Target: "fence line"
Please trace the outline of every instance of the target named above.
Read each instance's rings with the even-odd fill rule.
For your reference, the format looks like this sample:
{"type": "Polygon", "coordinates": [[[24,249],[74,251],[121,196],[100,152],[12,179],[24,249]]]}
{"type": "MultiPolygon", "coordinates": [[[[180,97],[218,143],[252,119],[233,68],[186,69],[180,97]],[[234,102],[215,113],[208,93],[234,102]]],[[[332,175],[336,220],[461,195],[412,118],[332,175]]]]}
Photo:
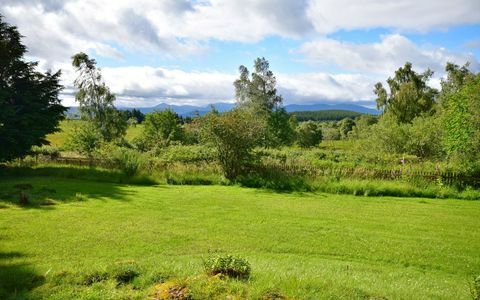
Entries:
{"type": "MultiPolygon", "coordinates": [[[[299,175],[312,177],[312,178],[325,176],[352,177],[364,179],[374,179],[395,180],[405,178],[420,178],[433,181],[438,180],[446,184],[462,184],[480,187],[480,177],[457,172],[443,171],[419,171],[392,169],[393,170],[380,169],[369,169],[360,167],[356,168],[347,168],[343,167],[335,168],[328,168],[309,165],[304,165],[281,163],[273,163],[270,162],[249,166],[251,170],[263,172],[268,171],[279,171],[291,175],[299,175]]],[[[47,160],[54,163],[71,165],[109,168],[113,169],[119,167],[114,162],[102,159],[93,159],[69,157],[59,157],[47,160]]]]}

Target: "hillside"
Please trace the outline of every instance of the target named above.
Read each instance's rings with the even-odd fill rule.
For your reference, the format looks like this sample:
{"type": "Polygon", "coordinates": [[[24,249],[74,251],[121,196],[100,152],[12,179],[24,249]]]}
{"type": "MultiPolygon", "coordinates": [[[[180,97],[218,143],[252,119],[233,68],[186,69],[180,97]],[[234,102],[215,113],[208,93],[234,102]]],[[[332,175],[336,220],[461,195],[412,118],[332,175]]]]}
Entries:
{"type": "Polygon", "coordinates": [[[301,111],[293,112],[292,115],[295,115],[298,121],[307,121],[311,120],[316,121],[339,121],[346,118],[351,118],[353,119],[357,117],[362,115],[361,113],[353,111],[345,110],[319,110],[315,111],[301,111]]]}

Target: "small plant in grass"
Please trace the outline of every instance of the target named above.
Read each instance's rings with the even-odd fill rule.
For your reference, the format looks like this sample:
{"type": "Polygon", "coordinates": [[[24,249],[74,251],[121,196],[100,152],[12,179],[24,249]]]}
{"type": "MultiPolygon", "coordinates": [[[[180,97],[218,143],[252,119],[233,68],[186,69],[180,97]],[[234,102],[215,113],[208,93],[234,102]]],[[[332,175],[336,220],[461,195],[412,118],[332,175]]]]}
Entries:
{"type": "Polygon", "coordinates": [[[479,276],[475,278],[473,282],[473,285],[470,286],[470,290],[471,294],[473,300],[480,300],[480,276],[479,276]]]}
{"type": "Polygon", "coordinates": [[[132,261],[128,261],[124,262],[120,262],[116,263],[111,272],[112,277],[116,280],[119,285],[129,283],[138,276],[140,275],[140,272],[138,267],[136,263],[132,261]]]}
{"type": "Polygon", "coordinates": [[[109,274],[106,272],[98,271],[94,271],[90,273],[85,275],[82,280],[82,284],[85,285],[89,286],[95,283],[107,280],[109,278],[109,274]]]}
{"type": "Polygon", "coordinates": [[[288,298],[280,293],[276,290],[268,290],[261,296],[261,300],[283,300],[288,299],[288,298]]]}
{"type": "Polygon", "coordinates": [[[85,201],[89,198],[87,196],[79,192],[77,192],[74,197],[74,201],[85,201]]]}
{"type": "Polygon", "coordinates": [[[211,256],[204,260],[204,264],[205,270],[209,275],[215,275],[219,274],[233,278],[246,279],[250,276],[251,267],[247,260],[229,255],[223,256],[217,255],[215,256],[211,256]]]}

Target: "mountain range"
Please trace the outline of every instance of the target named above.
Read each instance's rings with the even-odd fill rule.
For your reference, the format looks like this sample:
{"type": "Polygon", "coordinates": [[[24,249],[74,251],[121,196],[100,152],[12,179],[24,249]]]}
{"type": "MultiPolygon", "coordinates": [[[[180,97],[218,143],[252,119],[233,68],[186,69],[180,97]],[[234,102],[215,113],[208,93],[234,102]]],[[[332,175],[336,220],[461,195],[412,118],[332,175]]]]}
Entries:
{"type": "MultiPolygon", "coordinates": [[[[218,102],[205,106],[183,105],[173,105],[162,103],[152,107],[117,107],[121,110],[127,110],[135,108],[145,114],[157,110],[163,110],[169,108],[176,112],[179,115],[185,117],[189,116],[192,117],[196,115],[203,115],[209,111],[210,111],[212,106],[220,112],[224,112],[233,108],[235,104],[233,103],[218,102]]],[[[366,107],[362,105],[353,103],[322,103],[320,102],[315,104],[290,104],[284,106],[287,112],[306,111],[331,110],[345,110],[352,111],[364,114],[368,114],[375,115],[380,114],[378,110],[366,107]]],[[[77,107],[69,107],[68,114],[77,113],[78,109],[77,107]]]]}

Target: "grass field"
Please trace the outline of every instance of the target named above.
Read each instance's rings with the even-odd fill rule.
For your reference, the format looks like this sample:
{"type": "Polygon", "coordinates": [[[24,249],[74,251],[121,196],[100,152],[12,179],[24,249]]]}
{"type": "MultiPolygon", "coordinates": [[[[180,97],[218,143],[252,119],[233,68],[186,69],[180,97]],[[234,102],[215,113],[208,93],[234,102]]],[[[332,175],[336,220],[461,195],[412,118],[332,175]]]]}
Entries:
{"type": "Polygon", "coordinates": [[[3,178],[0,182],[0,261],[0,298],[103,299],[145,299],[157,281],[176,281],[187,285],[195,299],[213,298],[226,299],[227,294],[238,296],[230,299],[260,298],[269,290],[296,299],[470,299],[469,282],[480,273],[480,202],[476,201],[378,197],[374,198],[324,194],[277,193],[231,186],[136,186],[49,177],[28,177],[24,178],[3,178]],[[211,252],[237,255],[247,259],[252,265],[252,276],[247,281],[212,278],[203,275],[202,260],[211,252]],[[82,278],[95,271],[107,270],[120,261],[135,261],[141,273],[130,284],[118,285],[111,279],[88,285],[82,284],[82,278]],[[34,189],[27,190],[31,202],[45,204],[20,207],[11,203],[16,197],[14,184],[31,184],[34,189]]]}
{"type": "MultiPolygon", "coordinates": [[[[52,134],[47,135],[47,139],[51,144],[53,146],[61,148],[64,146],[68,138],[69,134],[71,134],[76,126],[80,124],[81,120],[65,120],[60,123],[59,129],[60,130],[52,134]]],[[[130,126],[127,130],[125,138],[129,141],[132,141],[136,137],[140,135],[143,125],[139,124],[134,127],[130,126]]]]}

